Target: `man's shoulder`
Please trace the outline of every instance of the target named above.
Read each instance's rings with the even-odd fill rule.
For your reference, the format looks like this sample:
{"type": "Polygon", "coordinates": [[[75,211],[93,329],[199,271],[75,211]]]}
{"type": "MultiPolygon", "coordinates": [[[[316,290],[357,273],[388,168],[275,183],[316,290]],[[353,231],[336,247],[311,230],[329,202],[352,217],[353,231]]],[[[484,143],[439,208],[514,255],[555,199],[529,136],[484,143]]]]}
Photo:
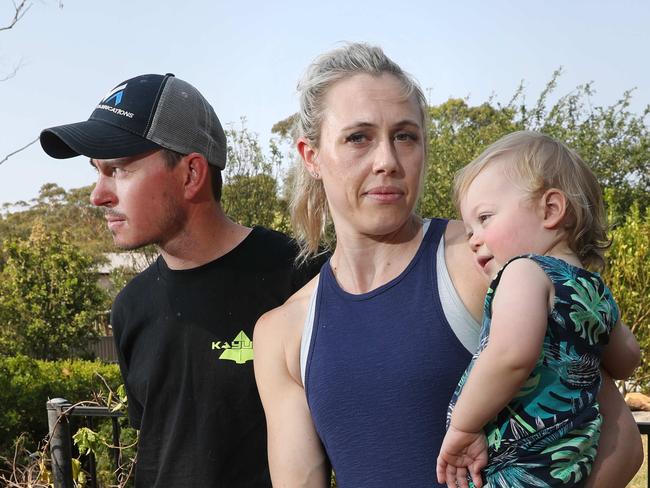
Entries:
{"type": "Polygon", "coordinates": [[[131,278],[121,290],[116,294],[115,302],[120,302],[134,295],[138,296],[150,286],[151,281],[156,279],[158,274],[158,260],[161,259],[160,256],[155,260],[145,269],[131,278]]]}
{"type": "Polygon", "coordinates": [[[298,245],[295,239],[281,232],[261,226],[255,226],[250,236],[252,244],[268,249],[270,251],[277,250],[281,250],[289,254],[297,255],[298,249],[298,245]]]}
{"type": "Polygon", "coordinates": [[[240,250],[234,254],[233,258],[239,258],[246,261],[249,266],[253,266],[259,269],[276,269],[278,266],[287,269],[292,268],[299,253],[299,247],[295,239],[287,235],[277,231],[263,227],[254,227],[251,233],[244,243],[240,250]]]}

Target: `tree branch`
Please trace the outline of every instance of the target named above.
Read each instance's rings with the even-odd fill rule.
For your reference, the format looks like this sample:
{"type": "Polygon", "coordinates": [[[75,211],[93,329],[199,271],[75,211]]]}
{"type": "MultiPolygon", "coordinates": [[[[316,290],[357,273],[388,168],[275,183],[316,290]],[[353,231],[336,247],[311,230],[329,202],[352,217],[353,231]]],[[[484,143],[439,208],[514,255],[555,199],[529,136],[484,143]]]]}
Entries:
{"type": "Polygon", "coordinates": [[[28,11],[31,6],[31,3],[27,3],[27,0],[22,0],[17,4],[14,2],[15,13],[13,18],[9,24],[3,27],[0,27],[0,31],[8,30],[14,27],[14,26],[24,15],[28,11]]]}
{"type": "Polygon", "coordinates": [[[24,146],[8,154],[1,160],[0,161],[0,166],[12,156],[24,150],[39,140],[38,136],[37,138],[33,140],[24,146]]]}
{"type": "Polygon", "coordinates": [[[21,59],[14,67],[10,73],[1,76],[0,78],[0,82],[3,82],[8,80],[12,78],[16,75],[18,71],[23,65],[23,63],[21,59]]]}

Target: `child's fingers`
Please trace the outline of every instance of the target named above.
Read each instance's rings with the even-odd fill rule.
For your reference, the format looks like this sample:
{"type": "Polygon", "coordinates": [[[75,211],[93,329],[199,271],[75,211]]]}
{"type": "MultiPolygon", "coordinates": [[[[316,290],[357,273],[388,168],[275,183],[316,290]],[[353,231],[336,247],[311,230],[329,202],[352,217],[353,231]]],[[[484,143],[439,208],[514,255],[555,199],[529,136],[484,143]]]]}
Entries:
{"type": "Polygon", "coordinates": [[[483,466],[477,466],[475,462],[470,468],[470,472],[472,480],[476,488],[482,488],[483,484],[481,472],[481,467],[483,466]]]}
{"type": "Polygon", "coordinates": [[[456,486],[459,488],[469,488],[467,477],[468,472],[466,468],[464,467],[460,467],[457,469],[456,476],[456,486]]]}
{"type": "Polygon", "coordinates": [[[446,482],[446,470],[447,464],[441,456],[438,456],[437,460],[436,467],[437,480],[439,484],[442,484],[446,482]]]}
{"type": "Polygon", "coordinates": [[[447,464],[446,471],[446,483],[448,488],[456,488],[456,471],[457,471],[456,467],[450,464],[447,464]]]}

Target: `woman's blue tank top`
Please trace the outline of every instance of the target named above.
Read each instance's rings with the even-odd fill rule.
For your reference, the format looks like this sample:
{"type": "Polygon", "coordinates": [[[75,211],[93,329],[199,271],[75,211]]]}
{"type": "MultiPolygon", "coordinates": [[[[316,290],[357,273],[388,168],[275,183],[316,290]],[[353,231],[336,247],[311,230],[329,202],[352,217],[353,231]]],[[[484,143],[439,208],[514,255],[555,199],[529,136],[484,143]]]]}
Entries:
{"type": "Polygon", "coordinates": [[[307,362],[305,389],[314,424],[335,471],[339,488],[378,487],[437,487],[435,465],[445,430],[447,406],[457,383],[471,358],[448,324],[441,307],[437,286],[436,249],[446,227],[445,220],[432,220],[418,251],[409,265],[398,277],[371,292],[355,295],[346,292],[338,285],[328,262],[322,267],[317,293],[314,324],[307,362]]]}

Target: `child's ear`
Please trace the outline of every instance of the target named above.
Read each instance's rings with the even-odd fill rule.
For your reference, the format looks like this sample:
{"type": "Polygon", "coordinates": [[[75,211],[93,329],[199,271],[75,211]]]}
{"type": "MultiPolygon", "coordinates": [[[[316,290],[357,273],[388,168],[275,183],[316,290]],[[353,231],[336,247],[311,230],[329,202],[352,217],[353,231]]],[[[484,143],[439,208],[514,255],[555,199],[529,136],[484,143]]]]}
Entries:
{"type": "Polygon", "coordinates": [[[543,215],[543,227],[549,229],[560,229],[564,220],[567,215],[567,204],[568,204],[566,196],[560,189],[552,188],[545,191],[542,197],[543,215]]]}

